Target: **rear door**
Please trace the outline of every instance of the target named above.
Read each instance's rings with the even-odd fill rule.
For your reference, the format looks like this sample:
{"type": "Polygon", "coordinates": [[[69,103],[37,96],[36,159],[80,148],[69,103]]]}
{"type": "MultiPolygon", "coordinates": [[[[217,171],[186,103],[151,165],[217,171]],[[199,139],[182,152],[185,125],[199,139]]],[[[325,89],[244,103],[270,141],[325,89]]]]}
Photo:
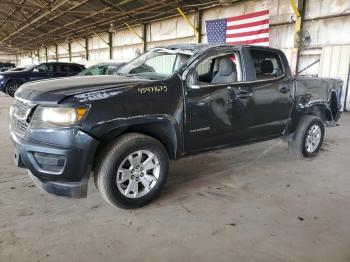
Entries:
{"type": "Polygon", "coordinates": [[[65,76],[74,76],[76,75],[83,70],[81,66],[72,64],[66,64],[68,65],[63,65],[62,68],[63,68],[62,71],[63,71],[65,76]]]}
{"type": "Polygon", "coordinates": [[[278,50],[254,47],[255,48],[249,48],[246,59],[247,65],[253,67],[255,80],[247,82],[241,87],[247,90],[251,95],[251,102],[253,105],[249,110],[251,123],[249,128],[249,132],[252,138],[261,138],[281,135],[284,130],[289,119],[293,104],[293,78],[291,77],[289,67],[284,55],[278,50]]]}

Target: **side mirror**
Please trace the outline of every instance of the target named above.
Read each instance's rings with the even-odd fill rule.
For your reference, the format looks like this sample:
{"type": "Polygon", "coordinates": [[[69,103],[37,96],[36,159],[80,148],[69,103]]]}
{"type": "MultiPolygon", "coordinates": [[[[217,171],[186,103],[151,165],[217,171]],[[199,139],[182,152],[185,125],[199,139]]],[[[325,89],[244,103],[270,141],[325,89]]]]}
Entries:
{"type": "Polygon", "coordinates": [[[194,89],[198,89],[201,87],[198,84],[197,74],[192,71],[190,71],[187,75],[186,80],[186,84],[189,88],[194,89]]]}

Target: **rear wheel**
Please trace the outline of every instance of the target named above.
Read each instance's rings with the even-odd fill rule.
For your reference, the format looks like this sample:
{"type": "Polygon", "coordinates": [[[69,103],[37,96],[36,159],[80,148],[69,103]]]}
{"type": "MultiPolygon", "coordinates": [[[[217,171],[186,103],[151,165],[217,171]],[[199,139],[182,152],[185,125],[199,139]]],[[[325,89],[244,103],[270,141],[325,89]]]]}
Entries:
{"type": "Polygon", "coordinates": [[[9,95],[13,97],[14,97],[14,95],[16,91],[20,85],[20,83],[16,81],[10,81],[6,86],[5,88],[5,92],[9,95]]]}
{"type": "Polygon", "coordinates": [[[325,132],[325,128],[322,121],[319,117],[308,115],[310,116],[305,116],[301,119],[299,123],[293,140],[289,141],[288,147],[290,154],[299,158],[304,157],[311,157],[317,155],[322,145],[323,140],[325,132]]]}
{"type": "Polygon", "coordinates": [[[150,137],[141,134],[133,133],[121,137],[111,144],[102,157],[99,166],[96,171],[95,179],[98,189],[105,200],[112,205],[124,208],[135,208],[143,206],[149,203],[158,195],[168,176],[169,161],[167,152],[160,142],[150,137]]]}

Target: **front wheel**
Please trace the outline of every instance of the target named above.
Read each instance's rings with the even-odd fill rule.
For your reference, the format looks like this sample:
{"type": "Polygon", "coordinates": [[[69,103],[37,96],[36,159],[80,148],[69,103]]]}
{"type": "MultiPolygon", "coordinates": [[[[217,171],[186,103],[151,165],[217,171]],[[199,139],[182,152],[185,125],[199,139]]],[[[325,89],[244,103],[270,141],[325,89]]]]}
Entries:
{"type": "Polygon", "coordinates": [[[14,97],[14,95],[16,91],[20,85],[18,82],[14,81],[11,81],[6,85],[5,90],[6,94],[11,95],[9,96],[14,97]]]}
{"type": "Polygon", "coordinates": [[[104,199],[112,205],[124,208],[136,208],[146,205],[154,199],[160,191],[166,180],[168,175],[169,161],[167,152],[160,142],[152,138],[142,134],[135,133],[131,133],[122,136],[110,145],[102,156],[99,166],[96,171],[95,175],[95,179],[97,187],[104,199]]]}
{"type": "Polygon", "coordinates": [[[292,155],[299,158],[306,157],[311,157],[317,155],[322,145],[323,140],[325,132],[325,128],[322,121],[319,117],[308,115],[302,118],[299,123],[293,139],[289,141],[288,145],[289,151],[292,155]]]}

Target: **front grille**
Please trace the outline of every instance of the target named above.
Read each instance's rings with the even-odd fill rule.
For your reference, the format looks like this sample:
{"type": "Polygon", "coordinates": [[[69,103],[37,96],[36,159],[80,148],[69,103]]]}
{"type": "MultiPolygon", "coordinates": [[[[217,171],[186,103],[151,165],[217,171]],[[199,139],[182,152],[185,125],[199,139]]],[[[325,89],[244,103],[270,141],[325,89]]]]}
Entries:
{"type": "Polygon", "coordinates": [[[11,109],[11,119],[12,117],[11,125],[11,129],[17,134],[21,136],[23,136],[29,125],[28,118],[30,112],[34,105],[24,101],[23,100],[15,99],[15,101],[11,109]]]}
{"type": "Polygon", "coordinates": [[[29,103],[22,101],[18,99],[16,99],[13,106],[14,106],[14,111],[17,117],[21,118],[25,118],[26,117],[28,112],[31,108],[31,105],[29,103]]]}

